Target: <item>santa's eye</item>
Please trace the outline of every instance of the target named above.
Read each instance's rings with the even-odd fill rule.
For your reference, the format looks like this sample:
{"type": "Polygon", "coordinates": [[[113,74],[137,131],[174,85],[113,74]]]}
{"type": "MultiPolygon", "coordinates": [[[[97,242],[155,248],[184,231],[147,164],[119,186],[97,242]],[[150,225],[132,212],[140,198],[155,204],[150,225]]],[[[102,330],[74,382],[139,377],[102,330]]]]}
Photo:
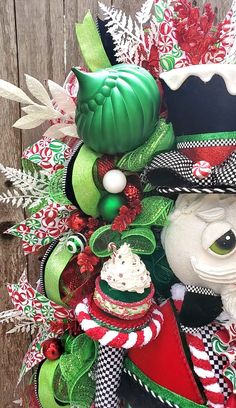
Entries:
{"type": "Polygon", "coordinates": [[[219,238],[211,245],[209,249],[213,252],[218,255],[227,255],[231,253],[236,247],[236,238],[235,233],[231,230],[230,230],[227,232],[219,238]]]}

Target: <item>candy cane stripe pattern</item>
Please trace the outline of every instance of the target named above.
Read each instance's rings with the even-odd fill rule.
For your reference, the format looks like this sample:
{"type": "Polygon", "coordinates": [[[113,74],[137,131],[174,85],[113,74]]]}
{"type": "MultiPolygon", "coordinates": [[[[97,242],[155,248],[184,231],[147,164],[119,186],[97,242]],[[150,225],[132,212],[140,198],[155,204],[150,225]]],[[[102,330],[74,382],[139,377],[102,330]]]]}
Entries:
{"type": "Polygon", "coordinates": [[[208,354],[206,353],[204,345],[199,335],[187,334],[187,341],[189,345],[192,360],[195,373],[198,375],[203,386],[206,396],[208,400],[208,406],[212,408],[224,408],[224,396],[222,393],[216,378],[213,371],[210,363],[208,354]]]}
{"type": "Polygon", "coordinates": [[[211,174],[212,168],[212,167],[209,162],[203,160],[198,162],[193,165],[192,174],[197,178],[201,180],[202,179],[206,178],[211,174]]]}
{"type": "Polygon", "coordinates": [[[89,313],[88,304],[88,298],[85,298],[82,302],[77,305],[75,312],[77,318],[81,326],[82,330],[84,330],[88,336],[99,342],[102,346],[108,346],[116,348],[121,348],[128,349],[133,347],[138,348],[143,346],[147,344],[158,336],[160,332],[163,321],[163,316],[156,306],[154,308],[151,315],[151,319],[148,325],[142,329],[132,332],[128,333],[120,331],[113,330],[109,328],[102,326],[92,319],[89,313]]]}

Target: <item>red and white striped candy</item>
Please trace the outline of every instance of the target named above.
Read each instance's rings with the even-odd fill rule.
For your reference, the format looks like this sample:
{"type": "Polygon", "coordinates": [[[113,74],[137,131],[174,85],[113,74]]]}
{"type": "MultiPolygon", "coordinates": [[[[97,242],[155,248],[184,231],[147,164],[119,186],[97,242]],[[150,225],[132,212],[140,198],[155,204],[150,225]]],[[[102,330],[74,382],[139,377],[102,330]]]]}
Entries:
{"type": "Polygon", "coordinates": [[[163,321],[163,316],[158,307],[156,305],[153,309],[151,319],[149,323],[146,327],[129,333],[107,328],[95,321],[89,313],[89,301],[86,297],[82,302],[78,304],[75,310],[75,314],[80,324],[83,331],[90,337],[104,346],[127,349],[134,348],[139,348],[149,343],[153,339],[154,339],[159,335],[163,321]]]}
{"type": "Polygon", "coordinates": [[[211,173],[212,167],[209,162],[205,161],[199,161],[193,165],[192,173],[196,178],[200,179],[200,180],[208,177],[211,173]]]}

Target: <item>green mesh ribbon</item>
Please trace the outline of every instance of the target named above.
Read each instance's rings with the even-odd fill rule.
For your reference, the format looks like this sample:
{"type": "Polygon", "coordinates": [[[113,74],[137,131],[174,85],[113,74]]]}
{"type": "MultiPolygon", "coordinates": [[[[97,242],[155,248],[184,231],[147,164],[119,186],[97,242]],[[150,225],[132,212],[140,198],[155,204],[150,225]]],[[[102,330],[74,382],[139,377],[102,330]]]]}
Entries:
{"type": "Polygon", "coordinates": [[[143,188],[143,192],[146,193],[148,193],[154,190],[155,188],[152,184],[147,182],[144,186],[143,188]]]}
{"type": "Polygon", "coordinates": [[[139,172],[143,170],[145,166],[149,164],[154,156],[162,152],[170,150],[173,146],[175,140],[172,125],[166,123],[164,119],[161,119],[155,131],[152,135],[144,144],[133,151],[126,154],[118,161],[117,167],[124,170],[134,172],[139,172]]]}
{"type": "Polygon", "coordinates": [[[143,228],[139,227],[140,228],[135,228],[129,229],[129,230],[122,233],[122,235],[121,240],[123,244],[125,242],[130,245],[134,253],[139,254],[139,255],[144,254],[148,255],[153,253],[156,247],[156,240],[154,235],[151,229],[147,228],[143,228]]]}
{"type": "Polygon", "coordinates": [[[91,71],[97,71],[95,70],[106,68],[111,66],[110,62],[107,56],[105,51],[100,37],[90,12],[88,12],[85,17],[82,24],[76,24],[76,33],[77,37],[85,63],[91,71]]]}
{"type": "Polygon", "coordinates": [[[142,202],[142,212],[139,214],[131,225],[134,226],[149,226],[153,225],[160,226],[164,226],[166,222],[169,213],[173,207],[174,201],[168,198],[155,196],[151,196],[143,199],[142,202]]]}
{"type": "Polygon", "coordinates": [[[120,246],[125,242],[130,245],[134,253],[139,254],[143,254],[147,255],[153,253],[156,247],[156,242],[154,234],[150,228],[132,228],[127,231],[120,233],[111,229],[111,225],[106,225],[96,230],[91,236],[89,245],[94,254],[99,257],[106,257],[110,255],[107,247],[110,242],[114,242],[118,248],[120,246]]]}
{"type": "Polygon", "coordinates": [[[95,382],[89,374],[92,367],[97,358],[97,344],[85,334],[81,334],[75,338],[68,337],[65,344],[65,353],[60,358],[59,363],[56,367],[53,380],[54,398],[61,404],[78,404],[80,408],[90,408],[95,394],[95,382]]]}

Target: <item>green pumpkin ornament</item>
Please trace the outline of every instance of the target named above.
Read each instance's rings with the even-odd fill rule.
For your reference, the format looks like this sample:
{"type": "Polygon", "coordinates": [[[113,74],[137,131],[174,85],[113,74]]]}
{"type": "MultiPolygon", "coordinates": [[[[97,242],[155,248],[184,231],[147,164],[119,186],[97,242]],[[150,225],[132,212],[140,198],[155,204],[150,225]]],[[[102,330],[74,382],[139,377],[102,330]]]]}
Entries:
{"type": "Polygon", "coordinates": [[[129,64],[121,64],[109,68],[90,73],[80,71],[75,68],[73,70],[77,77],[79,82],[79,90],[77,100],[76,121],[78,134],[83,140],[86,145],[96,152],[100,153],[115,154],[131,151],[144,143],[153,133],[157,124],[159,113],[161,99],[159,90],[155,80],[147,70],[138,66],[129,64]]]}

